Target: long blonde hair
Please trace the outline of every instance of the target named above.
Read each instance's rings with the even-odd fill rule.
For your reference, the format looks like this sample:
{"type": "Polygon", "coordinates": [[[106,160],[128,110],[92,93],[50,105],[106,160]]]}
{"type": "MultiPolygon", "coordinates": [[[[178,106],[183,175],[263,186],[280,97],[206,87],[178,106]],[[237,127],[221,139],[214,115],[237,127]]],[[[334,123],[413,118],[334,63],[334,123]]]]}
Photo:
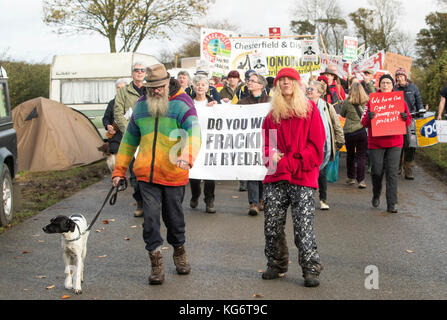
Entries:
{"type": "Polygon", "coordinates": [[[270,112],[273,118],[274,122],[280,123],[281,119],[287,119],[294,116],[300,118],[306,118],[310,109],[309,107],[310,105],[308,100],[298,81],[292,79],[293,83],[293,93],[290,105],[286,100],[281,91],[280,86],[278,80],[275,87],[272,100],[272,108],[270,112]]]}
{"type": "Polygon", "coordinates": [[[354,104],[359,105],[364,105],[369,99],[369,98],[360,82],[353,82],[351,88],[350,87],[349,98],[349,102],[354,105],[354,104]]]}

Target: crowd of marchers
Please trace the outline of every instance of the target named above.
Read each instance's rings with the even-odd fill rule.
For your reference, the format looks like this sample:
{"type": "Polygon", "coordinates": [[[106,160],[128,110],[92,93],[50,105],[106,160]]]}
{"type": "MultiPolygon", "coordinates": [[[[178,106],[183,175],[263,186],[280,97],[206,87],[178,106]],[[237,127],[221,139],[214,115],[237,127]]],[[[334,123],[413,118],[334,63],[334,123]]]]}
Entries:
{"type": "MultiPolygon", "coordinates": [[[[367,188],[365,174],[371,173],[372,191],[371,205],[379,208],[384,175],[387,212],[398,213],[398,176],[402,175],[409,180],[415,179],[413,169],[416,149],[409,146],[409,136],[405,134],[388,136],[371,136],[371,123],[376,115],[371,108],[370,94],[403,91],[404,111],[400,113],[400,120],[409,126],[415,113],[424,108],[419,90],[408,78],[407,70],[399,68],[394,75],[385,74],[374,84],[374,70],[364,70],[362,81],[351,75],[345,80],[338,75],[336,65],[331,65],[323,72],[305,82],[294,68],[283,68],[273,77],[266,77],[252,70],[245,71],[244,80],[236,69],[222,77],[210,76],[206,70],[197,70],[192,76],[186,71],[179,72],[176,78],[171,76],[162,64],[147,66],[137,62],[132,67],[132,80],[129,84],[123,78],[116,81],[117,95],[109,104],[103,118],[108,140],[103,148],[115,160],[110,163],[113,186],[129,174],[137,207],[133,215],[143,218],[143,238],[151,264],[149,284],[163,284],[165,277],[162,250],[163,238],[160,232],[160,216],[167,229],[166,241],[174,248],[173,260],[178,274],[189,274],[191,270],[185,248],[185,222],[183,208],[185,188],[189,183],[191,191],[190,207],[196,210],[203,190],[206,213],[214,214],[219,210],[215,206],[216,181],[189,179],[189,170],[193,165],[201,146],[200,127],[198,117],[202,108],[212,108],[217,104],[238,104],[253,107],[260,103],[270,102],[271,107],[263,122],[263,159],[268,170],[263,180],[239,181],[239,191],[248,191],[248,216],[255,216],[264,211],[265,254],[268,268],[262,273],[262,278],[267,280],[281,277],[288,270],[289,257],[285,234],[286,212],[291,207],[295,244],[299,251],[299,264],[302,269],[305,287],[319,286],[319,275],[323,269],[317,249],[314,228],[315,205],[314,192],[318,189],[320,210],[329,210],[327,177],[328,167],[332,168],[341,148],[346,147],[347,184],[363,189],[367,188]],[[188,141],[176,160],[169,159],[169,151],[177,142],[169,139],[169,133],[177,128],[188,131],[188,141]],[[276,141],[270,141],[268,130],[277,130],[276,141]],[[340,117],[346,118],[341,126],[340,117]]],[[[441,119],[447,93],[447,87],[442,91],[438,119],[441,119]]]]}

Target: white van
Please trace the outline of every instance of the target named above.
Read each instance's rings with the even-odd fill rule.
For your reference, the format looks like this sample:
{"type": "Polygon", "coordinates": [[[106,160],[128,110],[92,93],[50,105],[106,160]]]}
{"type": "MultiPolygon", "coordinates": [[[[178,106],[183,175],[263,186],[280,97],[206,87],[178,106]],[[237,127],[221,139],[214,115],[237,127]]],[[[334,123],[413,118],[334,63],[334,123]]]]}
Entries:
{"type": "MultiPolygon", "coordinates": [[[[125,78],[131,81],[132,65],[138,61],[148,66],[160,63],[156,58],[150,55],[139,53],[127,52],[125,53],[84,54],[68,55],[56,55],[53,59],[50,70],[50,87],[49,98],[62,103],[66,105],[82,112],[89,117],[98,129],[103,129],[102,120],[103,115],[109,101],[116,96],[115,81],[120,78],[125,78]]],[[[105,130],[99,130],[103,134],[105,130]]]]}

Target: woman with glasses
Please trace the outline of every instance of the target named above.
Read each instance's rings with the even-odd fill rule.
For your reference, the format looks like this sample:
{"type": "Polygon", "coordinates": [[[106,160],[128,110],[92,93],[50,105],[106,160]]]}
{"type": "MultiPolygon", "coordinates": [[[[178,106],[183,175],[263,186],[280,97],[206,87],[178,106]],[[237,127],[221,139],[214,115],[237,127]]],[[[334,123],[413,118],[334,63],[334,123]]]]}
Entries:
{"type": "Polygon", "coordinates": [[[342,147],[344,143],[344,138],[343,131],[339,119],[333,106],[322,99],[322,96],[325,91],[323,85],[318,81],[311,81],[309,86],[306,91],[308,98],[314,102],[317,106],[323,121],[326,136],[326,140],[324,148],[324,158],[319,171],[318,184],[320,204],[320,210],[329,210],[329,206],[327,202],[327,190],[326,167],[329,161],[333,161],[335,159],[336,151],[342,147]]]}
{"type": "MultiPolygon", "coordinates": [[[[247,82],[247,86],[249,93],[249,95],[239,100],[237,104],[243,105],[252,104],[265,103],[270,101],[270,97],[266,93],[265,88],[267,85],[267,81],[263,76],[256,73],[252,73],[249,78],[247,82]]],[[[248,215],[252,216],[256,216],[259,212],[264,210],[264,207],[262,199],[263,193],[263,188],[262,181],[247,181],[248,198],[249,204],[249,208],[248,215]]]]}
{"type": "MultiPolygon", "coordinates": [[[[211,107],[218,103],[211,96],[207,94],[209,87],[209,81],[207,76],[199,74],[195,76],[192,81],[193,83],[193,91],[192,98],[199,117],[200,117],[200,110],[204,108],[211,107]]],[[[206,206],[205,212],[210,213],[215,213],[216,211],[214,205],[215,193],[214,195],[215,185],[215,180],[204,180],[204,199],[206,206]]],[[[201,192],[201,185],[200,187],[201,180],[197,179],[189,179],[191,190],[192,196],[190,202],[190,207],[195,209],[198,205],[198,200],[200,196],[201,192]]]]}
{"type": "MultiPolygon", "coordinates": [[[[362,119],[362,125],[368,129],[368,148],[371,165],[371,175],[373,187],[373,191],[372,206],[377,208],[380,204],[380,197],[382,186],[382,181],[384,174],[386,177],[386,189],[387,211],[391,213],[398,213],[397,204],[398,172],[400,160],[401,150],[403,146],[403,134],[384,136],[372,136],[371,125],[371,121],[375,116],[375,112],[371,111],[370,107],[371,101],[371,97],[367,104],[362,119]]],[[[379,84],[379,88],[378,92],[393,92],[394,80],[390,74],[385,74],[380,77],[379,84]]],[[[412,119],[407,105],[404,101],[405,111],[400,114],[401,120],[405,121],[407,128],[410,124],[412,119]]]]}

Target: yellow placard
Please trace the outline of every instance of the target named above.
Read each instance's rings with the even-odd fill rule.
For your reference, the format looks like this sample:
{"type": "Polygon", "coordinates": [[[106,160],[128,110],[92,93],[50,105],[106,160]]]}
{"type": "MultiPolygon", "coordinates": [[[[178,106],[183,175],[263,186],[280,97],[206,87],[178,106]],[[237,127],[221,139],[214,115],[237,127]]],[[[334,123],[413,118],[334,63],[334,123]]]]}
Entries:
{"type": "Polygon", "coordinates": [[[430,117],[421,119],[415,119],[417,140],[418,147],[425,147],[433,145],[438,143],[437,134],[437,129],[434,115],[430,117]]]}

